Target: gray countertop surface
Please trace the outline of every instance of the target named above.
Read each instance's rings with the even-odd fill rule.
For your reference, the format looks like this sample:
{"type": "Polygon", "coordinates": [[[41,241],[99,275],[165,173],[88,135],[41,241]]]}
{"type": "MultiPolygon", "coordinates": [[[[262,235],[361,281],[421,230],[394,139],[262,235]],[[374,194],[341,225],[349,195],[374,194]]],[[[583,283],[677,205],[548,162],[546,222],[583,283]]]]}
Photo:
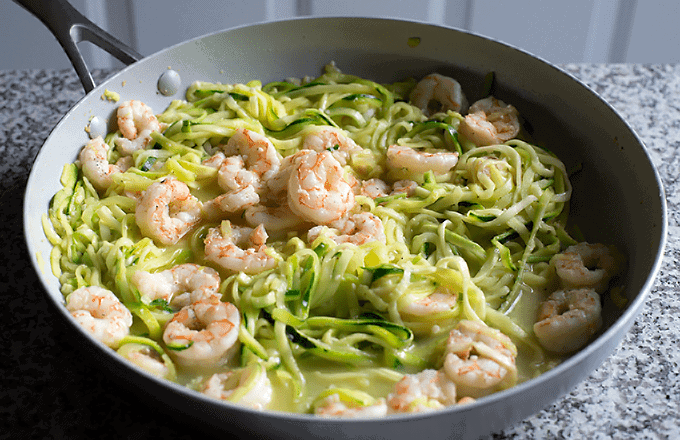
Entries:
{"type": "MultiPolygon", "coordinates": [[[[0,266],[0,295],[3,313],[0,337],[0,438],[58,438],[139,439],[144,438],[185,439],[205,437],[198,428],[161,408],[151,407],[130,390],[101,372],[72,340],[68,327],[52,309],[32,269],[24,242],[22,224],[23,194],[32,162],[47,136],[60,119],[84,94],[78,79],[73,71],[0,71],[0,170],[0,233],[4,260],[0,266]]],[[[680,438],[680,352],[678,341],[680,330],[680,272],[676,263],[680,255],[680,181],[680,99],[680,65],[615,65],[569,64],[561,67],[587,84],[618,110],[640,136],[661,177],[667,196],[669,219],[667,248],[661,269],[645,306],[627,335],[606,361],[572,391],[538,413],[490,437],[494,439],[585,438],[591,439],[680,438]]],[[[95,72],[96,79],[103,80],[108,72],[95,72]]]]}

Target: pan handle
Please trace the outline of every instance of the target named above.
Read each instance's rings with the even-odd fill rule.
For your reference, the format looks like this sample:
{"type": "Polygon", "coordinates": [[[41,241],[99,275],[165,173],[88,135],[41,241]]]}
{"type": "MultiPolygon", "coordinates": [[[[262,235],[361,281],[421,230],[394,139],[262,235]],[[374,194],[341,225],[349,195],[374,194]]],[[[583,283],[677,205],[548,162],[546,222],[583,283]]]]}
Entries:
{"type": "Polygon", "coordinates": [[[80,51],[76,43],[83,41],[88,41],[98,46],[122,62],[129,65],[143,58],[140,54],[100,28],[84,16],[65,0],[13,0],[43,22],[57,39],[65,51],[76,71],[87,94],[94,89],[96,85],[80,51]]]}

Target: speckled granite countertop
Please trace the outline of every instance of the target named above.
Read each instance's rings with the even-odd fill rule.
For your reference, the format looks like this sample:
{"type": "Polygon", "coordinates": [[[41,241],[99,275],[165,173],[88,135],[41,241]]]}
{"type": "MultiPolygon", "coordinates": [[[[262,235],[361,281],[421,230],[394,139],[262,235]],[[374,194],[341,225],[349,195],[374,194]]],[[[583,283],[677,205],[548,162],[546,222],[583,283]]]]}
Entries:
{"type": "MultiPolygon", "coordinates": [[[[0,266],[0,295],[3,313],[0,337],[0,438],[60,438],[137,439],[142,438],[187,439],[204,436],[178,418],[156,408],[148,408],[117,383],[98,373],[79,348],[69,344],[69,330],[53,312],[29,263],[22,232],[22,198],[31,164],[41,145],[57,122],[83,94],[79,80],[72,71],[0,71],[0,134],[1,168],[0,235],[2,239],[3,260],[0,266]]],[[[615,107],[643,139],[664,183],[669,207],[669,230],[667,250],[659,276],[641,315],[615,352],[577,388],[542,411],[491,437],[495,439],[576,438],[581,439],[678,438],[680,434],[680,353],[677,340],[680,329],[680,272],[676,263],[680,255],[680,154],[680,65],[579,65],[561,66],[591,86],[615,107]]],[[[105,72],[95,72],[98,80],[105,78],[105,72]]]]}

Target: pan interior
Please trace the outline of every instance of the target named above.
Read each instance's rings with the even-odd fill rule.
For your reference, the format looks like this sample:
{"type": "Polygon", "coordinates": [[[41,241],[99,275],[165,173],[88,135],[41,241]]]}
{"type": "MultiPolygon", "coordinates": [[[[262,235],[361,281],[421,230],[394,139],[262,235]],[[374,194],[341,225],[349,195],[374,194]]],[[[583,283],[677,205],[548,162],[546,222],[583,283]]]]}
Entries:
{"type": "Polygon", "coordinates": [[[605,330],[623,316],[631,323],[640,298],[648,288],[659,261],[664,239],[665,213],[663,194],[657,175],[639,139],[615,111],[592,92],[560,70],[520,50],[482,37],[452,29],[402,21],[353,18],[320,18],[275,22],[239,28],[206,36],[166,49],[123,70],[80,101],[58,124],[39,153],[31,173],[25,197],[25,231],[31,257],[50,298],[59,305],[64,301],[49,266],[50,245],[42,231],[41,219],[59,185],[59,179],[63,165],[74,161],[88,137],[84,129],[93,115],[112,120],[117,104],[100,98],[106,88],[119,93],[121,100],[141,99],[159,113],[174,99],[182,99],[181,92],[171,97],[162,96],[156,89],[157,78],[170,67],[181,75],[183,89],[196,80],[233,83],[259,79],[263,82],[320,74],[322,66],[333,60],[342,71],[382,82],[391,82],[409,76],[419,77],[434,71],[457,78],[471,102],[481,97],[483,77],[490,72],[495,72],[496,83],[494,94],[505,102],[512,103],[531,126],[536,143],[547,147],[566,163],[567,169],[578,170],[572,177],[574,188],[572,214],[588,241],[614,244],[627,256],[629,268],[623,280],[630,306],[620,311],[605,302],[605,330]]]}

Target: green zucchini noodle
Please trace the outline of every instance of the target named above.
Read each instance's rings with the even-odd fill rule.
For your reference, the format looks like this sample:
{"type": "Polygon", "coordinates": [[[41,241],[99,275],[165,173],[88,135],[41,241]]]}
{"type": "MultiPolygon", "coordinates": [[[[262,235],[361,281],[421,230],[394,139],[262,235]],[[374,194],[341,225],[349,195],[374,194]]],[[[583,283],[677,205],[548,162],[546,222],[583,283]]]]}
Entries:
{"type": "MultiPolygon", "coordinates": [[[[462,320],[482,322],[507,334],[517,346],[518,382],[525,381],[554,366],[561,358],[542,349],[532,330],[537,308],[556,282],[550,258],[577,242],[566,231],[571,186],[564,164],[548,150],[517,138],[495,145],[477,146],[458,131],[464,116],[451,110],[428,116],[407,100],[416,82],[412,79],[384,85],[343,73],[330,63],[320,77],[268,83],[224,84],[197,82],[188,87],[185,100],[175,100],[157,118],[163,129],[152,132],[150,146],[132,153],[133,167],[113,175],[110,187],[99,192],[83,174],[80,161],[64,166],[61,185],[42,224],[53,247],[49,262],[65,297],[81,287],[100,286],[112,291],[135,316],[126,342],[157,353],[173,371],[168,378],[198,390],[209,374],[173,364],[175,348],[165,345],[162,330],[178,311],[164,301],[148,301],[130,279],[136,271],[160,272],[188,262],[211,267],[220,273],[219,293],[240,310],[239,352],[230,365],[223,365],[209,373],[261,364],[272,382],[275,398],[271,409],[309,413],[316,397],[340,384],[349,389],[364,390],[376,398],[385,396],[404,375],[441,367],[444,348],[450,332],[462,320]],[[204,241],[210,229],[220,226],[222,219],[204,218],[176,244],[162,245],[143,235],[136,222],[137,197],[153,184],[171,176],[186,184],[203,204],[219,195],[218,170],[204,163],[241,128],[266,136],[284,159],[300,151],[304,137],[332,126],[361,146],[343,170],[359,182],[379,178],[390,184],[405,179],[417,182],[410,192],[394,192],[374,198],[357,193],[353,212],[369,212],[381,220],[386,240],[336,244],[332,231],[324,226],[311,242],[307,234],[310,224],[268,236],[267,253],[277,260],[274,268],[257,273],[229,272],[206,258],[204,241]],[[418,172],[388,166],[386,156],[390,145],[409,147],[419,152],[438,151],[458,152],[458,164],[446,173],[418,172]],[[435,292],[454,299],[448,307],[423,313],[422,308],[435,292]]],[[[123,157],[115,145],[122,134],[118,130],[106,136],[110,164],[123,157]]],[[[244,224],[241,211],[224,217],[234,224],[244,224]]]]}

